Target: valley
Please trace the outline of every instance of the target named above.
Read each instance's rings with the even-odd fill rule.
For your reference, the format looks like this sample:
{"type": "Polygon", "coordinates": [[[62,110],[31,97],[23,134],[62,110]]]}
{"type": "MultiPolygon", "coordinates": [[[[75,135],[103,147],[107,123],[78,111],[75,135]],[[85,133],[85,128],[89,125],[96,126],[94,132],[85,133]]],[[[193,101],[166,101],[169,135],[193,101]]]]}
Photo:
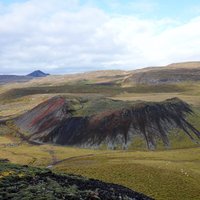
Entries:
{"type": "Polygon", "coordinates": [[[200,160],[199,156],[200,152],[199,147],[193,148],[188,148],[169,150],[158,150],[154,151],[138,150],[131,150],[127,151],[117,150],[99,150],[85,149],[47,145],[43,145],[37,146],[24,143],[25,144],[18,144],[18,141],[14,141],[5,136],[0,138],[1,139],[0,150],[0,158],[5,159],[5,158],[9,159],[12,163],[16,163],[24,165],[37,166],[48,168],[56,172],[65,172],[71,174],[71,173],[97,179],[118,184],[123,185],[136,191],[143,193],[156,199],[194,199],[199,200],[200,160]]]}
{"type": "MultiPolygon", "coordinates": [[[[199,189],[200,179],[200,149],[198,136],[200,128],[200,82],[196,79],[185,79],[187,71],[184,71],[182,78],[177,83],[170,79],[166,82],[157,81],[157,74],[155,81],[145,82],[134,82],[132,78],[145,71],[147,77],[153,80],[155,76],[151,68],[137,71],[100,71],[73,75],[47,76],[23,82],[8,83],[0,85],[0,159],[8,159],[11,163],[51,169],[56,173],[65,172],[92,178],[111,183],[119,184],[158,200],[170,199],[185,200],[198,200],[200,195],[199,189]],[[149,140],[156,142],[156,148],[148,150],[147,143],[141,133],[130,137],[128,148],[124,149],[120,142],[111,149],[107,144],[107,139],[100,145],[77,145],[73,143],[65,143],[64,145],[54,142],[60,133],[55,131],[55,127],[66,120],[73,120],[70,126],[68,121],[64,126],[59,126],[60,130],[67,130],[71,133],[76,129],[75,139],[82,133],[88,142],[88,132],[78,128],[82,125],[80,119],[89,119],[89,122],[95,122],[100,120],[99,124],[104,123],[105,118],[115,115],[119,117],[124,109],[137,108],[142,109],[147,107],[148,112],[144,109],[147,116],[145,119],[150,119],[151,125],[155,119],[161,119],[161,124],[169,141],[169,145],[164,144],[157,126],[153,125],[154,131],[147,128],[149,137],[155,134],[155,141],[151,137],[149,140]],[[170,121],[175,120],[180,125],[177,119],[182,118],[191,129],[187,129],[191,135],[195,133],[192,140],[184,130],[186,126],[182,129],[174,125],[174,121],[169,126],[163,117],[170,121]],[[164,109],[163,104],[168,106],[160,118],[158,117],[162,112],[152,115],[148,109],[160,108],[164,109]],[[53,99],[59,98],[58,104],[45,104],[53,99]],[[39,138],[46,138],[47,133],[51,133],[48,139],[40,140],[39,138]],[[30,126],[32,120],[36,119],[34,126],[30,126]],[[31,139],[40,143],[36,144],[30,143],[31,139]],[[45,129],[41,131],[39,124],[45,129]],[[75,126],[71,126],[76,119],[75,126]],[[40,131],[40,137],[36,137],[38,133],[40,131]],[[170,106],[173,106],[173,113],[170,106]],[[183,110],[183,105],[187,105],[183,110]],[[181,107],[176,106],[181,104],[181,107]]],[[[190,74],[199,67],[198,63],[184,64],[172,65],[173,70],[177,70],[180,78],[181,71],[187,67],[190,74]]],[[[115,120],[121,119],[117,124],[121,125],[122,119],[117,117],[115,120]]],[[[101,134],[94,131],[95,138],[101,134]]],[[[94,130],[101,129],[98,123],[94,130]]],[[[67,141],[72,140],[70,133],[67,141]]],[[[163,70],[155,67],[154,71],[163,70]]],[[[139,119],[144,119],[139,117],[135,126],[137,126],[139,119]]],[[[113,128],[107,133],[109,134],[115,129],[113,128]]],[[[165,73],[169,78],[171,73],[165,73]]],[[[112,119],[107,124],[112,125],[112,119]]],[[[102,131],[107,134],[106,129],[102,131]]]]}

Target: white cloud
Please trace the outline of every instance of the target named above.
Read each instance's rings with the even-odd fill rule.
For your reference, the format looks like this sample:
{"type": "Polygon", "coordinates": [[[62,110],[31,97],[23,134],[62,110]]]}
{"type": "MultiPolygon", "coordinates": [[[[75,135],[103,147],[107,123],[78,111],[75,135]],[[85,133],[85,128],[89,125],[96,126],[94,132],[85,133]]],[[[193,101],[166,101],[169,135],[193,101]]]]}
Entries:
{"type": "Polygon", "coordinates": [[[110,15],[102,10],[86,4],[81,7],[78,0],[43,0],[30,0],[24,3],[13,4],[6,6],[0,5],[1,10],[0,15],[0,73],[26,73],[39,68],[51,73],[56,73],[113,68],[132,69],[140,66],[144,66],[166,64],[173,62],[189,60],[199,60],[198,52],[200,51],[200,16],[184,24],[168,19],[152,20],[142,19],[136,16],[131,15],[127,16],[123,15],[110,15]]]}

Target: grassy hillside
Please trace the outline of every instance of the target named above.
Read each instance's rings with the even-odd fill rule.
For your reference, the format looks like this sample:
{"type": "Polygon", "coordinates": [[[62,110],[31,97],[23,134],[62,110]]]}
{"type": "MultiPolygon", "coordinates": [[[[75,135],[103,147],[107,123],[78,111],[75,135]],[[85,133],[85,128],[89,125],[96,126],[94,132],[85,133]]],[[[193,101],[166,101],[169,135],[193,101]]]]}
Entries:
{"type": "Polygon", "coordinates": [[[46,86],[21,88],[17,88],[9,90],[1,95],[0,98],[1,101],[6,102],[12,101],[23,97],[31,95],[46,94],[60,94],[58,93],[67,94],[97,94],[101,94],[107,96],[114,96],[121,93],[164,93],[179,92],[183,92],[186,90],[182,87],[179,87],[179,85],[159,85],[161,86],[153,85],[140,85],[128,87],[122,87],[121,85],[117,84],[108,85],[84,84],[65,84],[67,85],[57,86],[46,86]]]}
{"type": "Polygon", "coordinates": [[[167,151],[147,152],[122,152],[110,153],[101,155],[101,154],[89,157],[77,158],[72,159],[55,166],[56,170],[84,175],[90,177],[97,178],[105,181],[117,183],[133,188],[140,192],[143,192],[159,200],[171,199],[172,200],[176,199],[185,200],[191,199],[198,200],[200,195],[199,187],[200,181],[200,161],[199,159],[200,149],[197,148],[193,149],[187,149],[167,151]]]}
{"type": "Polygon", "coordinates": [[[87,200],[91,199],[106,200],[118,200],[122,199],[127,200],[151,200],[151,198],[133,191],[127,188],[118,185],[106,183],[97,180],[93,180],[78,176],[64,174],[52,173],[49,169],[28,167],[27,165],[23,166],[11,164],[6,162],[6,160],[0,160],[0,199],[5,200],[10,199],[17,200],[21,199],[54,200],[64,199],[71,200],[87,200]]]}
{"type": "Polygon", "coordinates": [[[161,200],[168,199],[187,200],[189,199],[198,200],[200,193],[199,189],[200,179],[200,148],[189,148],[164,151],[159,151],[159,150],[151,152],[145,151],[122,151],[118,150],[114,151],[106,150],[97,150],[73,148],[47,145],[36,146],[25,144],[19,144],[19,141],[14,141],[13,139],[6,136],[0,136],[0,158],[4,159],[7,158],[13,163],[26,164],[34,166],[49,167],[57,171],[79,174],[85,176],[102,180],[107,182],[111,182],[123,185],[140,192],[161,200]]]}

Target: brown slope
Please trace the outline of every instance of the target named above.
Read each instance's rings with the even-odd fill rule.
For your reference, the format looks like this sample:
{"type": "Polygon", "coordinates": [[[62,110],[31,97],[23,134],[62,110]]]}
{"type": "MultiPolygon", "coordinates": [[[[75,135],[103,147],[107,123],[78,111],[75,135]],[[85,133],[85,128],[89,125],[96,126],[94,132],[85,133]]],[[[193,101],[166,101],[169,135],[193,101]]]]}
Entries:
{"type": "Polygon", "coordinates": [[[168,67],[177,69],[178,68],[184,68],[188,69],[193,68],[191,69],[196,68],[200,68],[200,62],[198,61],[189,61],[191,62],[187,62],[173,63],[166,66],[168,67]]]}

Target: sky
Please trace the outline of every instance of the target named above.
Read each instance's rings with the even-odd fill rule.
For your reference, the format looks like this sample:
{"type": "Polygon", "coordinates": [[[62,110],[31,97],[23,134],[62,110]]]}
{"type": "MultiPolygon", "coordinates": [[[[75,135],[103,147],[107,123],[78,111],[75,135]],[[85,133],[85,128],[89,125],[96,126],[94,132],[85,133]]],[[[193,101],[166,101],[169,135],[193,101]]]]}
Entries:
{"type": "Polygon", "coordinates": [[[0,0],[0,74],[26,74],[32,71],[39,69],[52,74],[62,74],[98,70],[114,69],[131,70],[149,66],[158,66],[165,65],[176,62],[195,61],[200,61],[200,0],[124,0],[0,0]]]}

